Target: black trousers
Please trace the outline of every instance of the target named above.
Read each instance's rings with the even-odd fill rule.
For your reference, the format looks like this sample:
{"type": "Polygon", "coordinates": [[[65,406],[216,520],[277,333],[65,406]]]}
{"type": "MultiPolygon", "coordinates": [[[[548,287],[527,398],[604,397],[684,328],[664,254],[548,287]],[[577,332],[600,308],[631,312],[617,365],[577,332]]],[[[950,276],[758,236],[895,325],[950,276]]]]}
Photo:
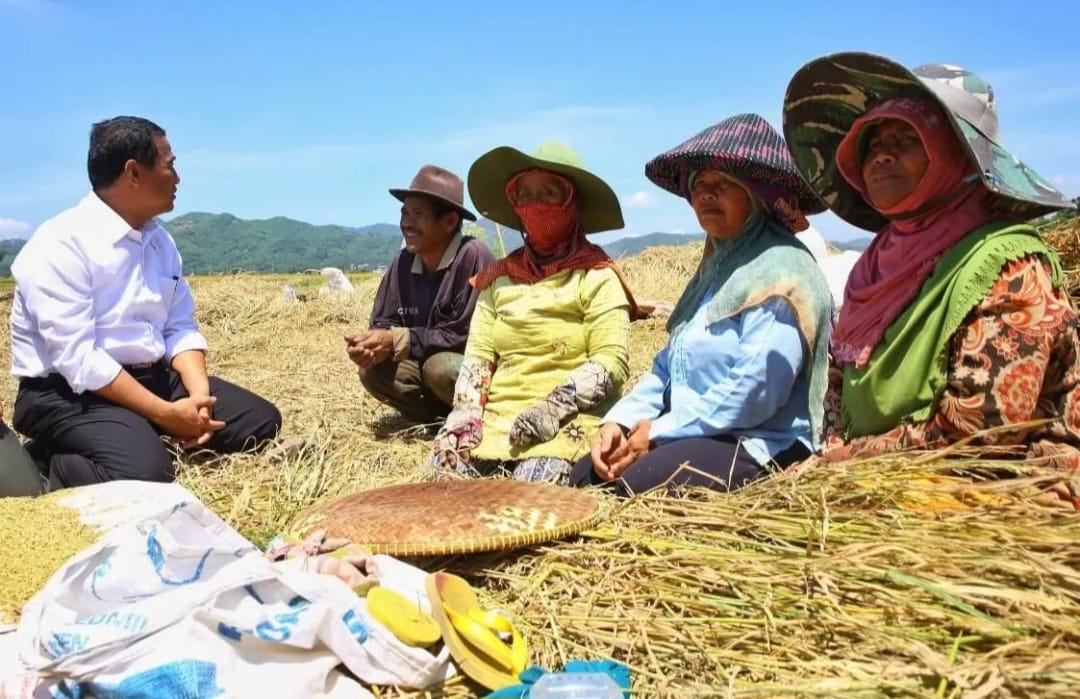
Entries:
{"type": "Polygon", "coordinates": [[[736,438],[726,436],[689,438],[661,445],[630,465],[619,479],[609,482],[602,480],[595,472],[591,455],[587,454],[574,465],[570,477],[570,486],[604,485],[613,488],[621,498],[666,486],[672,491],[680,487],[703,487],[720,491],[734,491],[777,470],[781,470],[810,456],[810,451],[799,442],[777,455],[771,464],[763,467],[743,448],[736,438]]]}
{"type": "Polygon", "coordinates": [[[37,495],[42,492],[44,484],[38,467],[23,447],[17,435],[0,419],[0,497],[37,495]]]}
{"type": "MultiPolygon", "coordinates": [[[[35,453],[47,457],[51,489],[126,479],[167,482],[174,478],[173,458],[155,426],[140,415],[89,392],[75,394],[62,376],[55,374],[46,377],[21,379],[13,413],[13,427],[33,439],[35,453]]],[[[276,435],[281,425],[281,414],[274,405],[251,392],[215,377],[209,377],[210,392],[217,400],[213,407],[214,418],[226,422],[225,427],[214,434],[205,448],[222,454],[256,448],[276,435]]],[[[146,388],[164,400],[175,401],[188,395],[178,374],[161,361],[148,368],[128,370],[146,388]]]]}

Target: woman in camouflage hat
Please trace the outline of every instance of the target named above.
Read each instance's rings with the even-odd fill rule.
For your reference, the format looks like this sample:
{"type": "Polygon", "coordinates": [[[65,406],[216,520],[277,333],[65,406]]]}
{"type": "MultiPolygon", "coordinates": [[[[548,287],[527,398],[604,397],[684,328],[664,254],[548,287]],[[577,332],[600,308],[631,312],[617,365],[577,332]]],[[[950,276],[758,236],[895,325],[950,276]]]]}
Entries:
{"type": "Polygon", "coordinates": [[[1048,424],[981,436],[984,443],[1026,445],[1028,457],[1048,457],[1074,467],[1080,463],[1080,361],[1077,350],[1077,317],[1065,289],[1059,259],[1026,220],[1072,206],[1064,196],[1001,145],[992,88],[972,73],[953,66],[931,64],[911,71],[886,58],[862,53],[841,53],[814,60],[798,71],[788,87],[784,108],[784,130],[799,169],[838,216],[877,235],[851,273],[831,343],[832,365],[826,409],[826,458],[837,460],[911,448],[937,448],[994,428],[1049,418],[1048,424]]]}
{"type": "Polygon", "coordinates": [[[808,457],[818,447],[827,374],[827,345],[832,303],[828,286],[812,255],[793,235],[809,226],[803,213],[818,213],[826,207],[799,175],[781,136],[760,115],[740,114],[720,122],[649,162],[644,170],[651,182],[689,202],[707,236],[702,263],[682,294],[668,322],[669,342],[654,360],[652,369],[607,413],[588,454],[576,464],[570,478],[574,486],[609,484],[621,496],[659,487],[700,486],[727,492],[808,457]]]}

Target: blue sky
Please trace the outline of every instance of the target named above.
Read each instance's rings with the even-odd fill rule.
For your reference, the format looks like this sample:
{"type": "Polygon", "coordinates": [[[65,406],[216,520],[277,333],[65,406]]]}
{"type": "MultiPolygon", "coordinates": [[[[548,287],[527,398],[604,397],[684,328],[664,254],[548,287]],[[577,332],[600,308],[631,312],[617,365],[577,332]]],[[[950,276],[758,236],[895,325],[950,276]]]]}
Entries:
{"type": "MultiPolygon", "coordinates": [[[[628,233],[699,230],[687,204],[654,187],[643,175],[644,162],[714,122],[738,112],[758,112],[779,127],[783,93],[791,75],[810,58],[841,50],[873,50],[911,66],[938,61],[963,65],[989,80],[997,92],[1004,144],[1072,197],[1080,193],[1080,9],[1071,1],[980,4],[950,3],[800,2],[546,0],[538,3],[359,0],[352,2],[177,2],[101,0],[0,0],[0,238],[22,235],[87,192],[85,153],[90,123],[121,113],[148,116],[168,130],[182,179],[175,212],[228,212],[251,219],[282,215],[312,222],[354,225],[397,220],[397,204],[385,190],[407,184],[420,165],[430,161],[464,174],[476,156],[500,144],[530,150],[549,137],[569,143],[621,195],[628,233]]],[[[811,221],[830,238],[863,235],[827,214],[811,221]]]]}

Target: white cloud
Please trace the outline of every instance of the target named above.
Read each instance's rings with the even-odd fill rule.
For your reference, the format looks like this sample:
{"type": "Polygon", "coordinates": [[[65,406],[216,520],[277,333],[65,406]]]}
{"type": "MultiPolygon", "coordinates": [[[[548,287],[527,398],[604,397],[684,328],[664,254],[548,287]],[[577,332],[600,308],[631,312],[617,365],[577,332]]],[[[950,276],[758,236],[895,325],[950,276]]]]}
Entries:
{"type": "Polygon", "coordinates": [[[1014,111],[1025,111],[1072,102],[1080,98],[1080,84],[1075,79],[1075,67],[1067,62],[1057,62],[987,71],[980,73],[992,86],[999,101],[999,110],[1014,111]]]}
{"type": "Polygon", "coordinates": [[[633,193],[622,198],[622,206],[629,208],[650,208],[655,207],[658,203],[658,197],[652,192],[642,190],[633,193]]]}
{"type": "Polygon", "coordinates": [[[28,238],[33,230],[31,224],[12,218],[4,218],[0,217],[0,240],[14,238],[28,238]]]}
{"type": "Polygon", "coordinates": [[[1080,99],[1080,85],[1073,84],[1061,87],[1050,88],[1034,92],[1025,99],[1026,106],[1038,106],[1043,107],[1073,102],[1080,99]]]}
{"type": "Polygon", "coordinates": [[[828,210],[811,218],[811,225],[828,241],[835,241],[840,242],[872,237],[874,233],[856,227],[837,216],[832,211],[828,210]]]}
{"type": "Polygon", "coordinates": [[[42,11],[54,9],[54,3],[50,0],[0,0],[0,10],[11,10],[17,12],[34,13],[38,13],[42,11]]]}
{"type": "Polygon", "coordinates": [[[1075,174],[1071,175],[1060,175],[1050,177],[1051,182],[1065,194],[1071,197],[1080,194],[1080,175],[1075,174]]]}
{"type": "Polygon", "coordinates": [[[495,120],[442,134],[432,134],[406,140],[386,139],[346,142],[311,143],[269,150],[244,150],[220,144],[209,144],[184,151],[181,168],[188,167],[205,177],[287,166],[288,171],[320,169],[345,163],[359,168],[386,164],[435,162],[463,174],[480,154],[498,145],[513,145],[530,153],[543,140],[554,139],[577,149],[587,146],[591,157],[614,149],[618,143],[616,136],[635,124],[645,122],[655,111],[652,107],[630,104],[607,106],[575,105],[540,110],[505,120],[495,120]]]}
{"type": "Polygon", "coordinates": [[[626,128],[655,115],[655,107],[637,104],[597,106],[584,104],[543,109],[506,119],[495,120],[459,130],[430,144],[450,157],[463,155],[472,158],[497,145],[509,144],[529,152],[543,141],[552,139],[563,142],[580,152],[587,161],[602,149],[620,141],[619,136],[626,128]]]}
{"type": "Polygon", "coordinates": [[[10,173],[0,173],[0,211],[17,210],[44,204],[50,210],[62,205],[71,206],[89,189],[84,168],[81,172],[74,168],[46,169],[28,178],[22,177],[16,178],[10,173]]]}
{"type": "Polygon", "coordinates": [[[287,166],[288,170],[302,169],[317,169],[325,166],[358,159],[364,152],[361,146],[353,144],[311,144],[303,146],[262,151],[233,150],[210,148],[197,148],[183,154],[184,160],[180,168],[189,167],[216,173],[233,173],[287,166]]]}

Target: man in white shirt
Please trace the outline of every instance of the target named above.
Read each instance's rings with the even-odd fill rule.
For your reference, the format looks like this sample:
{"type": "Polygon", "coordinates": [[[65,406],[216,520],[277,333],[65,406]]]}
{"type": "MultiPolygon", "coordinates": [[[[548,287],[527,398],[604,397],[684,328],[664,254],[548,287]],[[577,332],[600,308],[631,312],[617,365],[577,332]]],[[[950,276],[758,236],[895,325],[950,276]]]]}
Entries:
{"type": "Polygon", "coordinates": [[[239,387],[207,375],[205,360],[207,345],[194,317],[194,302],[174,240],[154,218],[173,209],[179,178],[166,132],[148,120],[135,117],[117,117],[92,126],[87,167],[93,191],[74,207],[41,224],[11,265],[16,287],[11,314],[12,373],[21,380],[13,414],[13,427],[34,440],[35,455],[46,456],[52,489],[120,479],[170,481],[174,475],[172,458],[161,437],[169,437],[184,448],[205,448],[224,453],[257,447],[277,434],[282,416],[273,404],[239,387]]]}

